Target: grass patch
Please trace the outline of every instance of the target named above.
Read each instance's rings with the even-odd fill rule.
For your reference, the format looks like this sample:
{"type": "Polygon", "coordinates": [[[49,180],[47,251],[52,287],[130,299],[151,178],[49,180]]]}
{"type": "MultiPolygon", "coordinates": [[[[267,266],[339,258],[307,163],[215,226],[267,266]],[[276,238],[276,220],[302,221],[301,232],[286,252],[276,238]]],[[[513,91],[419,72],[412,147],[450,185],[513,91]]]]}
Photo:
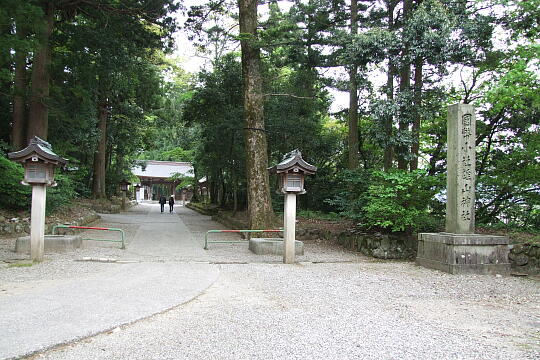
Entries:
{"type": "Polygon", "coordinates": [[[510,239],[510,244],[533,244],[540,245],[540,232],[535,230],[529,229],[520,229],[513,227],[504,227],[500,226],[494,227],[482,226],[478,226],[476,230],[477,233],[484,234],[506,236],[510,239]]]}
{"type": "Polygon", "coordinates": [[[34,263],[32,262],[17,262],[19,263],[14,263],[8,264],[7,268],[19,268],[30,267],[34,265],[34,263]]]}
{"type": "Polygon", "coordinates": [[[512,232],[508,235],[514,242],[519,243],[540,244],[540,235],[527,233],[522,233],[512,232]]]}

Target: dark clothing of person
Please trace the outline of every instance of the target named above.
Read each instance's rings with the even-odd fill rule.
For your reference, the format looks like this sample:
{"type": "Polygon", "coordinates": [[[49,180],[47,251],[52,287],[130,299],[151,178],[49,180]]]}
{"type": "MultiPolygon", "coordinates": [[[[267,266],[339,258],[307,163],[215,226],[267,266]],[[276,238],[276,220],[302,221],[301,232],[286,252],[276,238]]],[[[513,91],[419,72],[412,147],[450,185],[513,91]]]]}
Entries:
{"type": "Polygon", "coordinates": [[[170,211],[172,214],[173,210],[174,202],[174,198],[172,196],[169,199],[169,203],[170,211]]]}
{"type": "Polygon", "coordinates": [[[163,196],[161,196],[159,200],[160,205],[161,209],[162,214],[164,211],[164,206],[166,202],[166,198],[163,196]]]}

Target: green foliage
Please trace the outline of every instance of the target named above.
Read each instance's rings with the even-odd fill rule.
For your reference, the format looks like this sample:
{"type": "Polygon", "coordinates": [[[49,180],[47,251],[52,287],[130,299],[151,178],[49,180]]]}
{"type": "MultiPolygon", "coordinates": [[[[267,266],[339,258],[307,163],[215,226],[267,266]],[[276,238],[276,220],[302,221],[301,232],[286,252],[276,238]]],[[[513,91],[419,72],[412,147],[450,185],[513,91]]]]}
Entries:
{"type": "Polygon", "coordinates": [[[74,187],[74,183],[69,176],[62,174],[57,173],[55,176],[55,180],[57,183],[57,187],[51,187],[47,188],[46,203],[46,211],[47,215],[52,213],[61,207],[69,204],[73,201],[77,194],[74,187]]]}
{"type": "Polygon", "coordinates": [[[198,142],[194,156],[196,178],[207,177],[211,202],[231,205],[235,196],[240,199],[239,204],[243,204],[245,197],[245,153],[243,131],[243,106],[241,68],[239,60],[236,54],[229,54],[214,62],[213,72],[203,71],[198,74],[198,84],[193,88],[192,97],[186,102],[184,112],[184,121],[198,130],[198,142]],[[218,200],[218,192],[223,196],[218,200]]]}
{"type": "Polygon", "coordinates": [[[24,178],[24,170],[22,165],[9,160],[2,154],[0,157],[0,182],[0,207],[16,210],[25,209],[29,208],[31,197],[31,187],[29,186],[22,185],[21,182],[24,178]]]}
{"type": "MultiPolygon", "coordinates": [[[[0,172],[2,175],[0,178],[0,208],[16,210],[29,210],[31,205],[31,196],[32,192],[31,187],[20,184],[24,177],[24,168],[19,164],[11,161],[4,156],[0,156],[0,172]]],[[[58,174],[54,177],[58,185],[57,187],[47,187],[46,208],[47,215],[53,212],[62,206],[70,203],[77,195],[74,188],[74,183],[68,175],[58,174]]]]}
{"type": "Polygon", "coordinates": [[[529,0],[525,1],[519,0],[498,0],[499,3],[507,7],[508,14],[503,23],[505,27],[513,31],[512,36],[513,39],[520,39],[520,35],[532,41],[539,38],[540,32],[540,0],[529,0]]]}
{"type": "Polygon", "coordinates": [[[314,219],[323,220],[338,221],[344,218],[340,215],[334,212],[325,212],[309,210],[301,210],[297,212],[297,217],[299,218],[314,219]]]}
{"type": "Polygon", "coordinates": [[[422,226],[430,223],[430,216],[429,205],[437,191],[437,179],[426,175],[424,171],[407,172],[403,171],[382,172],[378,171],[373,174],[372,183],[367,190],[364,225],[371,228],[380,228],[397,232],[403,231],[410,232],[422,230],[422,226]]]}
{"type": "Polygon", "coordinates": [[[192,162],[194,158],[194,150],[185,150],[181,147],[176,147],[176,148],[162,152],[159,158],[155,159],[156,160],[173,161],[188,162],[192,162]]]}
{"type": "MultiPolygon", "coordinates": [[[[27,52],[34,50],[37,44],[36,39],[29,37],[25,37],[24,34],[30,32],[36,32],[40,30],[40,25],[39,20],[43,15],[42,8],[29,1],[9,0],[3,0],[0,6],[0,23],[2,27],[2,31],[0,31],[0,64],[4,65],[12,61],[14,56],[14,52],[10,52],[8,49],[27,52]]],[[[2,66],[0,70],[0,82],[8,80],[12,77],[10,70],[7,66],[2,66]]]]}
{"type": "Polygon", "coordinates": [[[370,172],[360,170],[358,171],[350,171],[341,176],[341,185],[342,193],[328,201],[337,206],[343,216],[356,220],[360,227],[393,232],[435,231],[440,229],[441,218],[432,212],[431,208],[434,203],[434,195],[441,189],[441,181],[438,177],[427,176],[425,172],[420,170],[411,172],[396,170],[389,172],[376,171],[370,172]]]}
{"type": "Polygon", "coordinates": [[[341,215],[354,220],[360,221],[365,218],[365,208],[367,204],[366,194],[369,186],[372,182],[372,172],[364,169],[359,169],[355,171],[347,170],[342,171],[337,177],[333,186],[336,190],[336,194],[333,196],[330,195],[325,202],[335,207],[339,211],[341,215]]]}
{"type": "MultiPolygon", "coordinates": [[[[432,197],[444,187],[437,176],[446,172],[446,105],[457,102],[474,103],[477,109],[477,222],[485,226],[540,229],[540,97],[538,29],[539,0],[510,0],[474,1],[433,0],[413,1],[410,16],[405,20],[401,1],[360,2],[358,16],[359,34],[350,34],[350,8],[344,0],[293,1],[285,12],[281,2],[270,1],[268,13],[253,44],[261,47],[265,121],[270,165],[279,161],[284,153],[299,147],[307,161],[319,167],[317,174],[306,179],[307,193],[297,200],[310,218],[337,211],[367,228],[390,231],[438,230],[445,205],[432,197]],[[349,81],[328,77],[336,67],[358,68],[360,168],[355,172],[344,171],[347,155],[347,109],[331,115],[328,88],[349,91],[349,81]],[[411,148],[418,143],[427,174],[397,172],[381,173],[384,150],[390,150],[394,155],[409,161],[415,157],[411,148]],[[507,47],[494,50],[493,28],[504,25],[507,47]],[[375,69],[388,77],[390,88],[371,82],[375,69]],[[463,90],[447,87],[448,80],[460,70],[463,90]],[[411,68],[409,89],[400,89],[402,71],[407,65],[411,68]],[[420,119],[419,135],[410,126],[420,119]]],[[[99,102],[107,101],[107,193],[112,196],[136,158],[194,162],[196,178],[181,178],[180,186],[197,185],[196,180],[207,176],[212,201],[226,207],[242,207],[246,200],[245,155],[241,66],[238,52],[227,52],[242,35],[234,34],[236,1],[212,1],[192,7],[187,21],[199,50],[213,61],[212,67],[200,72],[196,79],[181,68],[181,61],[166,58],[175,22],[171,14],[180,3],[170,0],[89,1],[59,2],[52,37],[51,89],[47,102],[49,110],[49,138],[56,153],[70,158],[69,173],[58,176],[59,187],[48,189],[48,211],[52,211],[76,196],[90,196],[96,145],[100,134],[96,128],[99,102]]],[[[0,144],[8,143],[13,105],[15,54],[26,54],[27,95],[37,40],[42,28],[44,12],[39,1],[4,0],[0,8],[0,94],[0,144]]],[[[21,185],[22,168],[0,156],[0,207],[18,209],[29,208],[31,188],[21,185]]],[[[273,194],[275,210],[283,210],[283,196],[273,194]]]]}
{"type": "Polygon", "coordinates": [[[492,226],[502,223],[529,229],[538,227],[539,222],[536,210],[540,205],[540,131],[540,83],[538,57],[540,53],[540,48],[536,43],[517,47],[506,52],[503,59],[493,67],[485,67],[483,75],[486,79],[476,91],[478,98],[477,104],[481,109],[481,121],[477,122],[477,142],[479,150],[477,157],[477,204],[476,219],[479,224],[492,226]]]}
{"type": "Polygon", "coordinates": [[[178,185],[176,187],[177,191],[188,187],[194,187],[196,181],[194,177],[192,176],[183,176],[185,175],[178,173],[176,173],[172,175],[170,179],[172,180],[179,181],[178,185]]]}

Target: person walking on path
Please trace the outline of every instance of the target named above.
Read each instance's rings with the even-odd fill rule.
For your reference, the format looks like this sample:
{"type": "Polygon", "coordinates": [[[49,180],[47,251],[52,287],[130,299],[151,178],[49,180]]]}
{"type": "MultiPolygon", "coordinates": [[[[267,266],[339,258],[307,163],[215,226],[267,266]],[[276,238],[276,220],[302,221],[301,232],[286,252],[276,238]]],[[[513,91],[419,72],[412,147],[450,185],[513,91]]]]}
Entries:
{"type": "Polygon", "coordinates": [[[174,202],[174,195],[171,195],[169,199],[170,214],[171,213],[173,212],[174,202]]]}
{"type": "Polygon", "coordinates": [[[166,200],[165,196],[161,195],[160,199],[159,200],[160,205],[161,209],[161,213],[165,212],[164,211],[164,206],[166,202],[166,200]]]}

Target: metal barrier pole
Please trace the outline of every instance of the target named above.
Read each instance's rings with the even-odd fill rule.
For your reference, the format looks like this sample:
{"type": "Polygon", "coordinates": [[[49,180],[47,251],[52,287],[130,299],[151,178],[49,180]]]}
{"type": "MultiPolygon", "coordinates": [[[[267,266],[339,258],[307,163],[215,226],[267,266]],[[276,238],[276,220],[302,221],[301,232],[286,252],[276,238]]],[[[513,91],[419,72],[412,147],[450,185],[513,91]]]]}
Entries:
{"type": "Polygon", "coordinates": [[[248,241],[250,240],[240,240],[228,241],[224,240],[220,241],[208,241],[208,234],[211,233],[253,233],[274,232],[283,232],[283,229],[273,229],[269,230],[210,230],[205,233],[205,242],[204,249],[208,251],[208,244],[211,243],[239,243],[248,241]]]}

